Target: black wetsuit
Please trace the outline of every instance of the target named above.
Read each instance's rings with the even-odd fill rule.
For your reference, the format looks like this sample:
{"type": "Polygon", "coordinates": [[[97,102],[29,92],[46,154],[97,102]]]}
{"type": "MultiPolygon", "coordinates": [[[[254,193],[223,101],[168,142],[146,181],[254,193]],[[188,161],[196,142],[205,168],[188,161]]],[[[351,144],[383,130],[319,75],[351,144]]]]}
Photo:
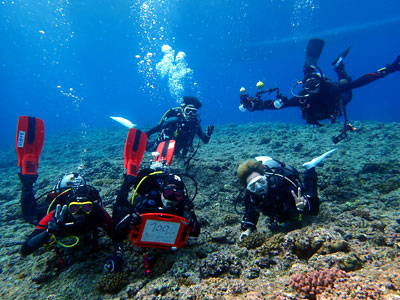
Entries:
{"type": "Polygon", "coordinates": [[[305,171],[303,183],[299,178],[298,173],[294,168],[290,167],[294,171],[284,177],[275,175],[267,176],[269,183],[268,192],[267,196],[261,197],[247,190],[244,197],[245,209],[245,213],[242,220],[241,225],[242,230],[251,229],[255,231],[260,213],[264,214],[270,218],[271,225],[277,222],[284,222],[297,220],[300,214],[316,215],[319,211],[319,199],[317,193],[317,175],[314,167],[305,171]],[[297,192],[299,186],[302,194],[307,200],[307,204],[303,211],[299,211],[296,207],[295,201],[291,191],[297,192]]]}
{"type": "Polygon", "coordinates": [[[210,136],[206,135],[203,131],[200,124],[200,119],[198,115],[191,120],[186,120],[183,115],[183,111],[181,107],[177,107],[169,110],[164,116],[158,125],[146,132],[148,137],[157,132],[160,132],[157,141],[153,144],[148,144],[148,150],[153,151],[160,142],[171,140],[176,140],[175,149],[175,153],[180,153],[182,150],[182,155],[186,155],[188,151],[192,148],[194,137],[197,135],[204,143],[208,143],[210,139],[210,136]]]}
{"type": "MultiPolygon", "coordinates": [[[[69,236],[80,236],[89,233],[94,233],[95,236],[99,227],[103,228],[112,239],[115,242],[119,242],[115,235],[112,219],[105,209],[96,202],[100,201],[99,192],[92,187],[88,186],[86,187],[87,201],[93,201],[93,210],[82,218],[76,219],[67,211],[63,224],[59,225],[59,231],[51,233],[56,237],[69,236]]],[[[47,231],[49,222],[53,217],[56,211],[52,210],[42,218],[34,230],[22,246],[21,251],[22,256],[30,254],[49,241],[50,235],[47,231]]],[[[70,191],[57,198],[57,204],[63,205],[67,205],[72,192],[70,191]]],[[[50,193],[48,196],[48,201],[56,198],[60,193],[50,193]]]]}
{"type": "MultiPolygon", "coordinates": [[[[189,222],[189,225],[191,229],[189,235],[196,237],[200,234],[200,225],[195,214],[193,203],[188,199],[187,195],[174,206],[165,206],[162,201],[161,196],[162,186],[166,176],[174,176],[174,175],[162,173],[161,174],[149,175],[155,171],[151,169],[145,169],[140,171],[137,178],[130,176],[125,176],[125,180],[121,187],[117,197],[116,202],[113,208],[113,220],[117,227],[120,221],[128,215],[136,212],[140,214],[149,213],[163,213],[170,214],[186,218],[189,222]],[[134,200],[133,206],[127,197],[132,186],[135,186],[138,190],[134,200]],[[149,176],[138,186],[138,184],[142,178],[147,175],[149,176]]],[[[124,236],[126,237],[130,230],[130,228],[125,228],[122,232],[118,232],[119,236],[124,236]]]]}
{"type": "Polygon", "coordinates": [[[275,107],[274,102],[277,100],[271,100],[251,99],[246,95],[241,95],[241,103],[250,111],[269,109],[279,109],[288,107],[298,107],[301,109],[303,118],[307,123],[321,126],[319,121],[328,119],[333,123],[339,115],[346,114],[345,108],[352,98],[352,90],[366,85],[398,70],[398,64],[389,65],[385,68],[375,72],[364,75],[356,80],[352,81],[350,77],[346,74],[343,64],[340,64],[335,70],[338,76],[339,82],[335,82],[325,77],[321,77],[319,90],[315,93],[309,93],[304,90],[301,91],[298,96],[289,98],[282,96],[279,108],[275,107]]]}

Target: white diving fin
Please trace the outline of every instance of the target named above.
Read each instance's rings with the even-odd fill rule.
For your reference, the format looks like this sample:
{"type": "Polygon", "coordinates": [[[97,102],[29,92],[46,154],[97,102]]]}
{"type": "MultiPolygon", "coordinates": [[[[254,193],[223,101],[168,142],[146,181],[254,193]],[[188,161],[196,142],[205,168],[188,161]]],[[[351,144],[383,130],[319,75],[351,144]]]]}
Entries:
{"type": "Polygon", "coordinates": [[[124,126],[130,129],[131,128],[137,127],[136,126],[136,124],[134,124],[130,121],[124,118],[120,117],[116,117],[110,116],[110,118],[114,120],[124,126]]]}
{"type": "Polygon", "coordinates": [[[305,169],[310,169],[317,166],[320,162],[332,153],[338,149],[335,148],[315,158],[310,161],[303,164],[303,167],[307,168],[305,169]]]}

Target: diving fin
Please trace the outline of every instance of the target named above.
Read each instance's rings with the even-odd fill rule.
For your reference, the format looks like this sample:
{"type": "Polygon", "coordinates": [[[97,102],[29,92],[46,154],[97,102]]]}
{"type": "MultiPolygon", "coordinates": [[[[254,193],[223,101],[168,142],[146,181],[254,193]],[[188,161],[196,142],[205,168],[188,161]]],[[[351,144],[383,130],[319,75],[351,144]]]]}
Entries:
{"type": "Polygon", "coordinates": [[[110,118],[114,120],[124,126],[130,129],[131,128],[132,128],[136,127],[136,124],[134,124],[130,121],[127,119],[120,117],[116,117],[110,116],[110,118]]]}
{"type": "Polygon", "coordinates": [[[132,175],[136,177],[139,170],[140,165],[143,158],[147,143],[147,135],[146,133],[135,128],[131,128],[128,133],[125,145],[124,152],[124,167],[126,170],[126,175],[132,175]]]}
{"type": "Polygon", "coordinates": [[[334,68],[338,67],[343,60],[347,55],[349,52],[351,48],[351,46],[349,46],[346,50],[341,53],[332,63],[332,66],[336,67],[334,68]]]}
{"type": "Polygon", "coordinates": [[[303,164],[303,167],[307,168],[305,169],[310,169],[317,166],[319,163],[329,155],[335,151],[336,151],[336,148],[335,148],[315,158],[310,161],[303,164]]]}
{"type": "Polygon", "coordinates": [[[39,160],[42,150],[44,142],[44,123],[41,119],[34,117],[24,116],[20,116],[18,120],[17,130],[16,137],[16,150],[18,158],[18,166],[21,167],[21,174],[26,175],[37,175],[38,164],[39,160]]]}
{"type": "Polygon", "coordinates": [[[316,66],[319,58],[322,52],[324,45],[324,40],[318,39],[310,39],[307,46],[305,63],[305,67],[312,65],[316,66]]]}
{"type": "Polygon", "coordinates": [[[166,164],[169,165],[171,164],[174,153],[176,140],[168,140],[168,141],[164,141],[158,145],[156,151],[158,155],[155,156],[155,161],[162,162],[162,161],[166,161],[166,164]]]}

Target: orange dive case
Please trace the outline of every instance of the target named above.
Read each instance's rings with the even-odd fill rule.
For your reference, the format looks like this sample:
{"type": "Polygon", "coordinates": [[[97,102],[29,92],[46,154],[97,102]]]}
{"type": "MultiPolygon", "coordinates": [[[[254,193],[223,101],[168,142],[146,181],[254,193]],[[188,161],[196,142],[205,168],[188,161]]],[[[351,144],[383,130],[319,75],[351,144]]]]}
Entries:
{"type": "Polygon", "coordinates": [[[189,226],[189,221],[185,218],[169,214],[159,213],[146,213],[141,215],[142,219],[141,223],[131,229],[129,240],[132,245],[139,247],[170,249],[179,249],[186,243],[190,230],[189,226]]]}

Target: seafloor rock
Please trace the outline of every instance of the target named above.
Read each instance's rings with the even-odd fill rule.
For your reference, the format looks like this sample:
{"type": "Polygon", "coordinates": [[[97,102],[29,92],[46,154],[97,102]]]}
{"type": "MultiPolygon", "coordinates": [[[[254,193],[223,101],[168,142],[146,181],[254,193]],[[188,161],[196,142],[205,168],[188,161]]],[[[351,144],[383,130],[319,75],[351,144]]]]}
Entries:
{"type": "Polygon", "coordinates": [[[217,252],[210,255],[204,259],[200,267],[200,274],[202,278],[217,277],[225,273],[228,273],[234,275],[239,275],[241,267],[240,262],[238,258],[232,255],[227,255],[227,253],[221,252],[217,252]]]}
{"type": "MultiPolygon", "coordinates": [[[[400,239],[400,188],[398,179],[400,172],[400,124],[354,122],[358,130],[335,146],[330,139],[343,129],[340,123],[319,127],[270,123],[218,125],[209,144],[201,144],[186,170],[183,159],[175,156],[171,166],[173,172],[186,173],[196,179],[199,193],[193,203],[203,230],[198,238],[190,237],[185,247],[173,253],[164,251],[154,275],[145,278],[141,251],[125,242],[124,267],[128,275],[124,286],[114,294],[103,293],[96,289],[96,284],[103,275],[103,262],[112,252],[112,241],[100,231],[99,247],[55,274],[53,265],[55,254],[44,249],[22,259],[19,253],[21,245],[34,228],[22,220],[19,202],[21,184],[14,170],[17,163],[14,146],[0,152],[0,264],[0,299],[79,299],[83,300],[172,299],[299,299],[289,284],[291,273],[306,273],[334,267],[346,270],[349,276],[326,289],[318,296],[318,300],[339,299],[400,299],[400,279],[399,257],[400,239]],[[333,148],[338,150],[317,166],[320,206],[319,216],[306,218],[300,224],[301,228],[281,227],[279,232],[271,232],[266,218],[261,215],[256,229],[265,238],[263,242],[251,249],[240,247],[237,241],[241,232],[240,223],[243,203],[236,199],[241,189],[236,176],[237,166],[245,160],[260,155],[267,155],[294,166],[302,173],[302,164],[333,148]],[[40,280],[40,275],[52,274],[50,280],[40,280]],[[38,278],[40,283],[33,282],[32,278],[38,278]]],[[[122,179],[124,161],[123,152],[126,135],[126,129],[117,128],[89,131],[84,136],[79,132],[67,132],[57,136],[47,135],[40,162],[39,178],[33,189],[37,196],[52,189],[62,173],[78,170],[94,187],[99,188],[106,210],[111,213],[113,204],[122,179]]],[[[194,183],[183,177],[190,193],[194,194],[194,183]]],[[[150,153],[146,153],[142,163],[143,168],[153,159],[150,153]]]]}

